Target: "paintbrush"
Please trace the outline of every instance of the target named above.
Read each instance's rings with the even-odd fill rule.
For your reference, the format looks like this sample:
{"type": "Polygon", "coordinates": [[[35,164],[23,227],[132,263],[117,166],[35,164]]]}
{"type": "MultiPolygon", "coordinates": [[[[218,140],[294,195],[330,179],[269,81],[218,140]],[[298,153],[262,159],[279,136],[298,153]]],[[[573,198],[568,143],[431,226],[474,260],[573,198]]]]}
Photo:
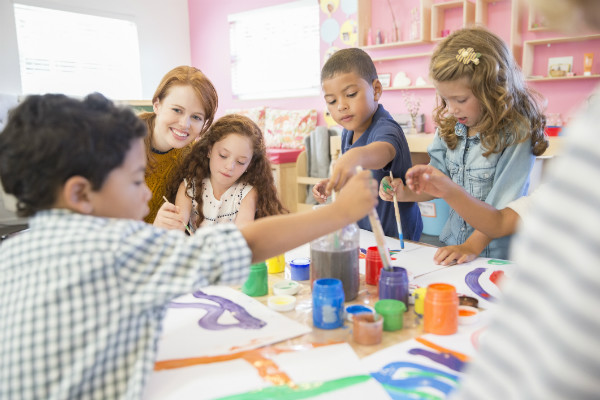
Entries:
{"type": "MultiPolygon", "coordinates": [[[[401,224],[401,220],[397,198],[395,191],[393,193],[393,199],[394,205],[395,215],[399,237],[401,249],[404,249],[404,245],[403,234],[401,224]]],[[[393,179],[393,175],[391,169],[390,172],[390,180],[391,178],[390,184],[393,179]]]]}
{"type": "MultiPolygon", "coordinates": [[[[192,234],[190,227],[187,224],[183,223],[183,225],[189,234],[189,235],[193,235],[192,234]]],[[[165,202],[169,203],[168,199],[163,194],[163,198],[165,202]]]]}
{"type": "MultiPolygon", "coordinates": [[[[379,254],[382,261],[383,269],[387,270],[387,271],[391,270],[391,260],[388,248],[385,244],[385,236],[377,212],[375,208],[373,208],[368,215],[371,227],[376,241],[379,254]]],[[[362,171],[362,167],[357,165],[356,170],[358,172],[362,171]]]]}

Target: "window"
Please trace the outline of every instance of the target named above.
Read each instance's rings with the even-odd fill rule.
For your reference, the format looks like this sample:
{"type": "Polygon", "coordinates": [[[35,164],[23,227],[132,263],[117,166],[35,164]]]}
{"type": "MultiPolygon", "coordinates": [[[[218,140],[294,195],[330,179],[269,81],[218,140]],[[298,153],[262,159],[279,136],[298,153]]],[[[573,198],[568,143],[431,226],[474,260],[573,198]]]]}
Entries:
{"type": "Polygon", "coordinates": [[[314,96],[320,94],[319,25],[319,3],[313,0],[302,0],[281,5],[230,15],[229,20],[232,84],[233,95],[240,99],[256,99],[307,96],[314,96]]]}
{"type": "Polygon", "coordinates": [[[142,96],[137,27],[132,21],[37,7],[21,4],[14,4],[20,64],[22,90],[23,94],[62,93],[73,96],[83,96],[93,92],[100,92],[111,99],[138,99],[142,96]]]}

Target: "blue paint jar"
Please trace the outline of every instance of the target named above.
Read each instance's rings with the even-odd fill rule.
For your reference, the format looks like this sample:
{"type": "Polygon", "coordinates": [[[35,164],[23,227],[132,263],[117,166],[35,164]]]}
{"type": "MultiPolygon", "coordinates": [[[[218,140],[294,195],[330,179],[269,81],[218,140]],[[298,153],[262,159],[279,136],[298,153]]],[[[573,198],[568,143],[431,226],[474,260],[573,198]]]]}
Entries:
{"type": "Polygon", "coordinates": [[[379,299],[393,299],[401,301],[406,305],[408,305],[409,290],[408,277],[406,269],[402,267],[392,267],[388,270],[382,269],[380,274],[379,283],[379,299]]]}
{"type": "Polygon", "coordinates": [[[310,278],[310,258],[295,258],[290,263],[291,279],[295,281],[304,281],[310,278]]]}
{"type": "Polygon", "coordinates": [[[341,280],[334,278],[322,278],[314,281],[312,293],[313,299],[313,324],[316,328],[325,329],[333,329],[341,327],[344,322],[344,292],[341,280]]]}

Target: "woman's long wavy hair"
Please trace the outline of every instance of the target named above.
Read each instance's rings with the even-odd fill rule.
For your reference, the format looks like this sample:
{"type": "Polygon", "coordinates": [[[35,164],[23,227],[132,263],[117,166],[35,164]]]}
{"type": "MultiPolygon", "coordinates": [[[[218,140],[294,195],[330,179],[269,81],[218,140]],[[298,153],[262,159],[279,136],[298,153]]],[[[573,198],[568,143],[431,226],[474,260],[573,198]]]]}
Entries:
{"type": "Polygon", "coordinates": [[[255,219],[271,215],[287,213],[278,196],[270,162],[267,155],[263,134],[258,126],[251,120],[244,116],[236,114],[229,114],[218,119],[214,124],[193,146],[191,150],[183,160],[175,173],[168,183],[167,188],[167,198],[173,203],[179,187],[184,178],[187,182],[186,192],[191,189],[192,181],[196,189],[194,198],[198,205],[198,218],[194,223],[197,228],[204,221],[202,193],[202,182],[204,178],[210,177],[209,154],[215,144],[231,134],[235,134],[249,138],[252,144],[253,154],[249,166],[237,181],[252,185],[257,192],[257,203],[255,219]]]}
{"type": "MultiPolygon", "coordinates": [[[[204,108],[205,116],[205,120],[203,128],[199,135],[202,136],[213,122],[218,105],[218,97],[217,92],[212,83],[201,70],[190,66],[178,66],[169,71],[162,79],[154,93],[152,100],[152,104],[162,101],[167,95],[171,88],[175,86],[191,86],[204,108]]],[[[154,131],[156,114],[153,112],[140,113],[139,117],[146,122],[149,133],[145,139],[148,167],[151,168],[154,160],[151,149],[153,148],[152,135],[154,131]]]]}
{"type": "MultiPolygon", "coordinates": [[[[518,67],[511,52],[501,38],[480,26],[456,31],[442,41],[435,49],[430,62],[430,78],[438,82],[446,82],[464,78],[468,79],[471,90],[480,103],[482,111],[482,118],[474,128],[480,133],[481,143],[485,151],[484,156],[503,151],[506,147],[522,142],[531,137],[532,153],[537,156],[542,154],[549,144],[544,132],[546,121],[540,106],[541,96],[536,92],[526,87],[521,71],[518,67]],[[456,58],[460,49],[473,48],[476,53],[480,53],[479,64],[459,62],[456,58]]],[[[439,95],[433,114],[434,122],[438,128],[440,136],[451,150],[456,147],[458,139],[455,133],[456,117],[447,114],[447,103],[439,95]]]]}

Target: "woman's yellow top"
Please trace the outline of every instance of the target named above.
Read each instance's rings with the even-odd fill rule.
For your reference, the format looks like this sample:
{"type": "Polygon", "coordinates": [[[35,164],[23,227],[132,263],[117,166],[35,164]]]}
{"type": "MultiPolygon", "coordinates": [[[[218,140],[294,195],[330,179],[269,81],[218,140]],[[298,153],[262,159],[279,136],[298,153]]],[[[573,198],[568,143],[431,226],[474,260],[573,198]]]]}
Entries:
{"type": "Polygon", "coordinates": [[[158,211],[164,202],[163,196],[166,195],[166,186],[168,181],[178,164],[179,159],[189,150],[187,147],[182,149],[173,149],[166,153],[159,153],[153,152],[152,156],[154,160],[150,162],[146,172],[145,180],[148,187],[152,193],[152,197],[148,204],[150,209],[149,213],[144,220],[148,223],[153,223],[158,211]]]}

